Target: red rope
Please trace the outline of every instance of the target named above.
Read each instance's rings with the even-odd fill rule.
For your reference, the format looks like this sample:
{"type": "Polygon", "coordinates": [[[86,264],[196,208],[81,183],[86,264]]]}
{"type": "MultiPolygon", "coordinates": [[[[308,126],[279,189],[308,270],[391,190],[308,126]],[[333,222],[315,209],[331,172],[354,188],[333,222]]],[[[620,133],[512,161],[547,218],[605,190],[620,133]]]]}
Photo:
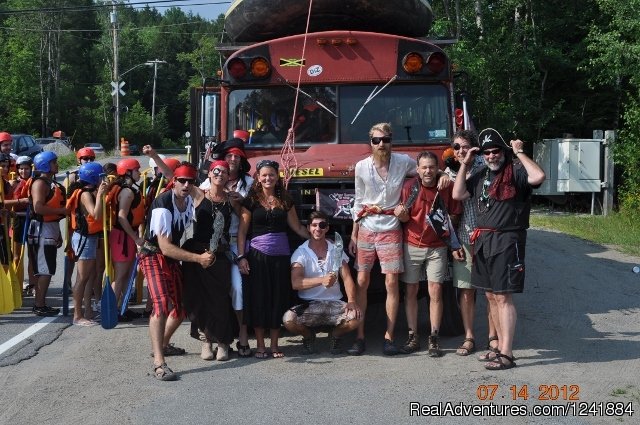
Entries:
{"type": "MultiPolygon", "coordinates": [[[[287,137],[283,145],[281,152],[281,161],[284,175],[283,180],[284,187],[287,188],[292,175],[291,171],[297,169],[297,159],[295,155],[295,134],[296,114],[300,89],[302,74],[304,66],[300,66],[293,111],[291,121],[291,125],[288,131],[287,137]]],[[[309,0],[309,8],[302,50],[302,59],[304,64],[307,39],[309,28],[313,0],[309,0]]]]}

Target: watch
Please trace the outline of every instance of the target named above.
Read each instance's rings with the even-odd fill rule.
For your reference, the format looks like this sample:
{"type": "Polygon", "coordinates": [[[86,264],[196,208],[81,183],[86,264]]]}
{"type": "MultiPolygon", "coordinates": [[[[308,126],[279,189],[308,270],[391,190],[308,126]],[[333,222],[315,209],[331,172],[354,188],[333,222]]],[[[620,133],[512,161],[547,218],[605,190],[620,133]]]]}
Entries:
{"type": "Polygon", "coordinates": [[[519,153],[524,153],[524,152],[521,148],[519,151],[518,149],[515,153],[516,157],[519,153]]]}

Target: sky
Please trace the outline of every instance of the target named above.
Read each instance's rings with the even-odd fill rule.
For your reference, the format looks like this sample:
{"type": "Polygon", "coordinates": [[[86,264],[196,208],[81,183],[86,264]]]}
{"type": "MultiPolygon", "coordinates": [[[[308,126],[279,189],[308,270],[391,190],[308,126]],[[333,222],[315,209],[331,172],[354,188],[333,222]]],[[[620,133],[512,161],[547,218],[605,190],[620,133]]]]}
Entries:
{"type": "Polygon", "coordinates": [[[232,1],[230,0],[184,0],[186,1],[178,0],[175,2],[179,7],[187,13],[190,11],[195,15],[197,14],[208,20],[216,19],[220,14],[224,14],[230,5],[232,1]]]}

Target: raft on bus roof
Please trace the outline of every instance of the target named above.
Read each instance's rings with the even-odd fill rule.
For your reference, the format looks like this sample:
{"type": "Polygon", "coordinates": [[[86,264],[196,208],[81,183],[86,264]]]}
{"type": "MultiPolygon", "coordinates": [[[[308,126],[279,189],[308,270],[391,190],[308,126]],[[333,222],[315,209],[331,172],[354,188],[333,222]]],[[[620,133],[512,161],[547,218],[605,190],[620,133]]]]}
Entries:
{"type": "MultiPolygon", "coordinates": [[[[428,0],[313,0],[309,32],[315,32],[329,30],[345,30],[379,32],[410,37],[425,37],[430,29],[433,17],[432,9],[428,0]]],[[[258,42],[305,32],[309,3],[296,0],[235,0],[225,14],[225,31],[231,42],[258,42]]]]}

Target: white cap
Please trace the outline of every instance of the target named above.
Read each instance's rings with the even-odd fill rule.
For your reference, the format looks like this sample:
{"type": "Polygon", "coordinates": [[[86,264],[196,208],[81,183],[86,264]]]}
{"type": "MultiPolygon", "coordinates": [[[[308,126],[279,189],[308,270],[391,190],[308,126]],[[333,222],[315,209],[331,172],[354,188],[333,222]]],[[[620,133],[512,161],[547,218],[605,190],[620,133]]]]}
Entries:
{"type": "MultiPolygon", "coordinates": [[[[154,168],[158,166],[153,158],[150,158],[149,161],[149,166],[150,168],[154,168]]],[[[162,154],[158,154],[158,155],[161,159],[165,159],[166,157],[166,156],[162,154]]]]}

